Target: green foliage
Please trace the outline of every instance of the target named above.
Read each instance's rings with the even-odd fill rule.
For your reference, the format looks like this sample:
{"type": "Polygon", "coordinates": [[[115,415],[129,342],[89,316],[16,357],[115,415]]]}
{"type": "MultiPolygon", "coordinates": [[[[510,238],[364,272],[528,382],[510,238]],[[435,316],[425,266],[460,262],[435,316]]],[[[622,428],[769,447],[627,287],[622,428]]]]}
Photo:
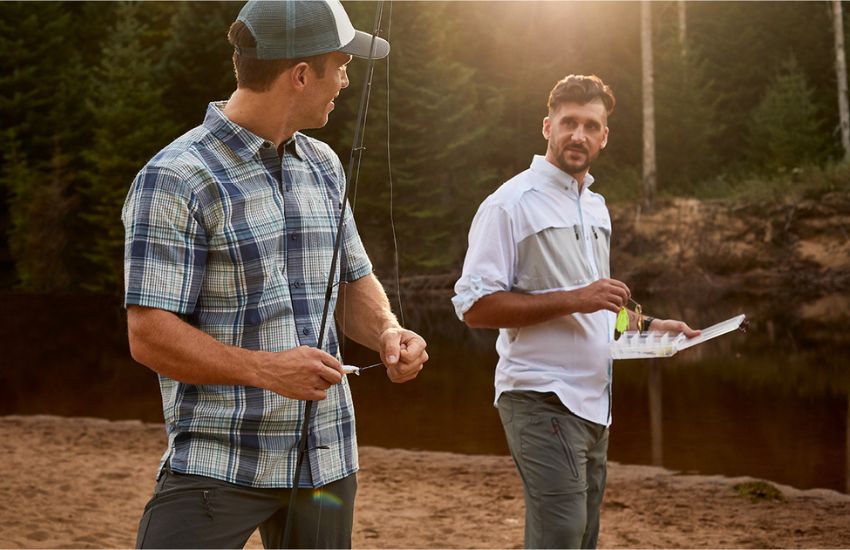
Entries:
{"type": "Polygon", "coordinates": [[[50,143],[50,134],[44,131],[50,118],[51,106],[56,99],[55,92],[61,76],[62,49],[63,35],[68,32],[70,17],[62,11],[61,6],[50,3],[32,5],[19,3],[2,4],[0,22],[0,50],[4,54],[0,59],[0,112],[6,129],[14,129],[21,141],[28,144],[26,155],[50,143]]]}
{"type": "MultiPolygon", "coordinates": [[[[234,86],[226,31],[242,3],[194,2],[173,3],[0,2],[0,107],[5,147],[0,162],[0,227],[8,232],[0,243],[0,258],[14,261],[18,285],[28,289],[119,288],[123,231],[117,214],[134,173],[176,134],[200,123],[208,101],[225,98],[234,86]]],[[[384,28],[391,31],[389,132],[393,163],[395,219],[404,272],[415,273],[457,269],[464,251],[468,226],[480,200],[507,179],[527,167],[532,156],[546,150],[540,129],[551,85],[567,74],[597,74],[613,87],[617,100],[608,147],[593,164],[594,188],[612,202],[639,199],[642,125],[638,3],[521,2],[386,3],[384,28]]],[[[818,168],[839,151],[830,19],[826,5],[806,3],[688,3],[688,56],[683,58],[677,39],[676,4],[654,3],[657,143],[660,193],[707,197],[732,196],[744,201],[773,200],[845,186],[850,177],[839,168],[818,168]],[[776,74],[776,66],[794,56],[797,69],[776,74]]],[[[376,70],[357,208],[357,220],[379,273],[393,266],[393,237],[389,226],[386,61],[379,61],[376,70]]],[[[340,98],[329,125],[313,134],[331,144],[347,164],[365,61],[351,63],[352,86],[340,98]]],[[[374,2],[345,2],[357,29],[371,30],[374,2]]]]}
{"type": "MultiPolygon", "coordinates": [[[[389,100],[386,85],[386,66],[376,65],[366,142],[369,152],[363,159],[356,209],[358,222],[371,255],[382,265],[392,265],[393,237],[389,222],[390,191],[386,160],[387,142],[387,102],[390,102],[390,147],[392,163],[393,209],[402,270],[411,273],[446,271],[461,262],[465,249],[465,234],[480,200],[502,182],[486,161],[492,152],[484,145],[500,135],[496,121],[501,112],[501,98],[492,90],[485,90],[477,81],[477,72],[466,64],[447,60],[444,52],[446,38],[456,30],[445,17],[446,6],[442,4],[404,4],[394,7],[390,35],[403,37],[403,47],[394,49],[391,61],[389,100]]],[[[346,92],[348,109],[354,113],[358,102],[364,62],[351,68],[356,77],[346,92]]],[[[375,13],[372,5],[348,6],[353,15],[361,11],[375,13]]],[[[347,124],[353,135],[354,115],[347,124]]],[[[332,124],[342,113],[334,113],[332,124]]],[[[369,28],[371,22],[360,25],[369,28]]]]}
{"type": "Polygon", "coordinates": [[[774,485],[765,481],[751,481],[739,483],[733,486],[733,490],[740,495],[749,498],[752,502],[765,501],[775,501],[784,502],[786,499],[780,490],[774,485]]]}
{"type": "Polygon", "coordinates": [[[186,2],[180,4],[170,23],[168,40],[163,43],[160,63],[158,69],[162,77],[162,85],[167,86],[168,92],[163,95],[163,103],[177,122],[180,130],[185,131],[199,124],[203,118],[208,102],[227,98],[236,87],[231,58],[233,50],[227,39],[227,30],[238,14],[241,4],[232,2],[186,2]]]}
{"type": "Polygon", "coordinates": [[[117,20],[102,48],[101,62],[92,72],[89,97],[86,103],[95,129],[92,147],[84,154],[89,165],[85,192],[89,209],[85,217],[92,227],[90,246],[86,256],[96,267],[95,274],[86,281],[86,288],[118,292],[123,286],[122,271],[124,232],[120,219],[120,212],[132,178],[154,153],[175,136],[174,125],[162,104],[162,92],[152,50],[143,46],[148,27],[139,18],[140,4],[123,3],[118,7],[117,20]]]}
{"type": "Polygon", "coordinates": [[[591,189],[603,195],[607,203],[636,202],[641,201],[641,189],[642,177],[640,165],[622,165],[611,163],[593,171],[595,181],[591,189]]]}
{"type": "Polygon", "coordinates": [[[719,156],[716,151],[715,143],[723,130],[723,123],[717,112],[720,97],[707,75],[705,63],[700,53],[693,48],[684,49],[677,35],[675,26],[669,25],[667,33],[660,38],[655,60],[658,68],[655,84],[657,162],[660,192],[664,194],[686,195],[691,193],[695,184],[715,174],[718,168],[719,156]]]}
{"type": "Polygon", "coordinates": [[[801,166],[817,164],[824,160],[826,137],[823,130],[824,122],[814,101],[814,91],[807,81],[795,59],[791,58],[774,77],[761,101],[752,113],[750,118],[748,154],[754,166],[770,173],[786,171],[801,166]]]}
{"type": "MultiPolygon", "coordinates": [[[[825,133],[838,125],[832,29],[828,3],[791,2],[687,2],[689,43],[699,49],[718,100],[718,117],[722,124],[721,135],[713,146],[720,159],[718,172],[747,172],[754,169],[746,152],[749,142],[749,115],[763,99],[764,93],[776,75],[776,67],[791,57],[796,58],[808,81],[818,92],[814,98],[818,111],[826,118],[825,133]]],[[[836,134],[827,149],[831,151],[840,145],[836,134]]],[[[657,67],[657,75],[661,73],[663,67],[657,67]]]]}
{"type": "Polygon", "coordinates": [[[850,179],[850,165],[843,163],[836,163],[823,166],[807,166],[793,169],[780,174],[764,175],[757,174],[741,175],[722,175],[712,180],[704,180],[694,191],[694,195],[701,199],[717,199],[726,198],[741,204],[757,204],[794,202],[802,198],[817,198],[827,193],[847,189],[847,183],[850,179]]]}
{"type": "Polygon", "coordinates": [[[11,252],[16,261],[16,269],[20,287],[29,291],[46,292],[64,291],[72,286],[71,262],[69,258],[69,233],[66,226],[76,205],[76,197],[68,195],[68,180],[65,170],[68,158],[57,150],[51,157],[52,166],[49,172],[39,172],[30,167],[13,132],[8,130],[3,144],[4,156],[3,184],[7,188],[11,215],[10,244],[11,252]]]}
{"type": "Polygon", "coordinates": [[[83,91],[82,78],[83,70],[79,54],[64,49],[73,32],[75,20],[61,5],[53,3],[32,4],[6,3],[1,6],[0,33],[0,113],[4,122],[3,159],[0,169],[0,185],[7,193],[9,252],[14,261],[18,287],[31,291],[64,291],[75,287],[80,268],[74,245],[75,216],[79,202],[76,192],[80,162],[72,153],[77,143],[86,136],[85,115],[79,104],[83,91]]]}

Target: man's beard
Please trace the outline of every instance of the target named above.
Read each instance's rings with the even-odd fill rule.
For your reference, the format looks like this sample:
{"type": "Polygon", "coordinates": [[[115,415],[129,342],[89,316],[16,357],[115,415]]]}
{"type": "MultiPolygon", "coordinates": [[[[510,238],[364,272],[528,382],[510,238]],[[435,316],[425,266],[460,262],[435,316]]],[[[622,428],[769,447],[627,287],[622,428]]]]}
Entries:
{"type": "Polygon", "coordinates": [[[584,155],[584,161],[580,162],[568,162],[565,157],[571,149],[567,148],[554,156],[559,168],[563,171],[573,176],[580,174],[589,169],[591,161],[592,160],[586,147],[582,146],[575,146],[572,150],[578,151],[584,155]]]}

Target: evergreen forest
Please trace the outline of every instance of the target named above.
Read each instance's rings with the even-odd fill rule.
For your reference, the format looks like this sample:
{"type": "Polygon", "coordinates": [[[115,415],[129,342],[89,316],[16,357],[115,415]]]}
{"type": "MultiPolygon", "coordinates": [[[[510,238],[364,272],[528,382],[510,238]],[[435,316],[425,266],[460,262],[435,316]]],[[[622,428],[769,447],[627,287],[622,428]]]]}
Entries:
{"type": "MultiPolygon", "coordinates": [[[[546,149],[540,130],[548,93],[556,81],[569,74],[597,74],[613,88],[618,104],[610,120],[610,145],[593,166],[594,188],[610,201],[640,201],[642,160],[641,29],[640,2],[387,2],[381,32],[393,45],[390,58],[376,63],[362,160],[354,203],[357,222],[380,277],[392,273],[397,242],[401,275],[451,273],[461,268],[469,225],[480,201],[546,149]]],[[[121,294],[123,231],[119,213],[132,178],[151,156],[179,135],[202,122],[208,101],[226,99],[235,87],[226,33],[242,4],[224,2],[5,2],[0,3],[0,144],[0,282],[1,288],[43,293],[103,292],[121,294]]],[[[839,165],[844,153],[841,146],[832,13],[829,2],[688,2],[682,21],[679,2],[652,2],[658,196],[722,197],[785,179],[805,186],[839,165]]],[[[350,88],[342,93],[327,128],[306,132],[331,144],[347,167],[366,62],[358,59],[349,66],[350,88]]],[[[376,5],[372,2],[345,2],[356,28],[371,31],[376,5]]]]}

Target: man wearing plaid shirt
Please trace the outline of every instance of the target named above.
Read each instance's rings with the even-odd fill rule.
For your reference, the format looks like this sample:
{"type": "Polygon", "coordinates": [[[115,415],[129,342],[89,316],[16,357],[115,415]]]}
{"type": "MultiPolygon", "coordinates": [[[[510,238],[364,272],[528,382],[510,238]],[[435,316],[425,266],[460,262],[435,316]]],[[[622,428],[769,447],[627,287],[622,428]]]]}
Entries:
{"type": "MultiPolygon", "coordinates": [[[[238,86],[229,101],[210,104],[203,124],[166,146],[139,172],[130,189],[122,215],[126,230],[125,281],[130,346],[133,357],[159,374],[168,444],[161,462],[156,488],[140,522],[138,547],[241,547],[259,526],[265,547],[279,547],[284,530],[290,490],[297,481],[300,490],[292,543],[297,547],[350,547],[358,461],[351,394],[338,357],[338,339],[331,321],[321,350],[316,347],[345,181],[342,165],[330,147],[298,131],[325,126],[335,98],[348,84],[346,66],[353,56],[368,57],[373,37],[354,29],[338,0],[247,2],[229,31],[238,86]],[[315,400],[301,479],[293,479],[305,400],[315,400]]],[[[428,358],[423,338],[399,326],[370,264],[349,209],[345,216],[331,308],[335,308],[347,336],[379,352],[391,380],[401,383],[415,378],[428,358]]],[[[390,45],[376,37],[375,58],[386,57],[390,45]]]]}

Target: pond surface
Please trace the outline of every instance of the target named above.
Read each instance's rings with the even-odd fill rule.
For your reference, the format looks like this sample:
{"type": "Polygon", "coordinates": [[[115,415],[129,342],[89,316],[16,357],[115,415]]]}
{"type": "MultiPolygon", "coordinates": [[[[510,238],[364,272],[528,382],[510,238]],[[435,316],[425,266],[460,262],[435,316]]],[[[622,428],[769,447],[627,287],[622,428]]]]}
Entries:
{"type": "MultiPolygon", "coordinates": [[[[824,487],[850,493],[850,404],[850,333],[832,328],[847,325],[846,310],[841,319],[833,318],[841,297],[826,297],[796,305],[728,299],[701,308],[646,302],[643,307],[653,315],[686,319],[693,326],[705,327],[743,312],[752,320],[748,333],[735,332],[682,352],[670,359],[615,362],[613,419],[609,456],[615,462],[659,465],[676,471],[760,477],[801,488],[824,487]]],[[[123,311],[106,297],[60,297],[1,294],[0,321],[3,357],[0,373],[0,414],[57,414],[162,422],[156,375],[128,358],[123,311]]],[[[469,330],[455,318],[446,300],[436,300],[421,308],[409,300],[404,306],[409,326],[428,338],[430,361],[416,382],[392,385],[378,368],[350,378],[356,406],[359,441],[365,445],[486,454],[508,454],[496,408],[492,408],[496,331],[469,330]]],[[[346,363],[363,366],[376,362],[376,354],[348,342],[345,348],[346,363]]]]}

